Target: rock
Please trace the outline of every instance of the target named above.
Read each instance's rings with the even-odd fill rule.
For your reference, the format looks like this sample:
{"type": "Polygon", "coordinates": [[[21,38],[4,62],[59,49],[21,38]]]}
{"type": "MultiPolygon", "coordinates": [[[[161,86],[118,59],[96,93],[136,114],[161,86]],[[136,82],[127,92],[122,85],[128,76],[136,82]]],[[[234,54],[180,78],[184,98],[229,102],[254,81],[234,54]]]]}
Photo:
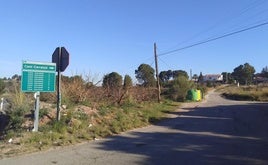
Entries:
{"type": "Polygon", "coordinates": [[[61,107],[65,110],[66,108],[67,110],[67,105],[62,105],[61,107]]]}

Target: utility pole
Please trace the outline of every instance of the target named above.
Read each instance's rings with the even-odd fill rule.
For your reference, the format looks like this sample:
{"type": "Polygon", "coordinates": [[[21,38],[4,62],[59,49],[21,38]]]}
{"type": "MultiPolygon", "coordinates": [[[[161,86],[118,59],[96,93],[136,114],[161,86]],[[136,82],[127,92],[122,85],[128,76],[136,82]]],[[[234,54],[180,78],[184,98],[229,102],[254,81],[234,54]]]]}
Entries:
{"type": "Polygon", "coordinates": [[[190,80],[192,80],[192,69],[190,69],[190,80]]]}
{"type": "Polygon", "coordinates": [[[158,96],[158,103],[160,103],[160,98],[161,100],[160,96],[161,92],[159,79],[158,68],[158,62],[156,48],[156,43],[154,43],[154,50],[155,62],[156,76],[157,82],[158,96]]]}

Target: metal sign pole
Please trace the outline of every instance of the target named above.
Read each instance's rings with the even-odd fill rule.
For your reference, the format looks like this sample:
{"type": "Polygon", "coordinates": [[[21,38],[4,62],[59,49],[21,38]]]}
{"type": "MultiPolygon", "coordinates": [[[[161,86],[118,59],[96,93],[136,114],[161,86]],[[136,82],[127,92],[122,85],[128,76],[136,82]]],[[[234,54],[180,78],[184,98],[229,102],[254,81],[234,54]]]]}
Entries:
{"type": "Polygon", "coordinates": [[[57,116],[56,114],[57,118],[57,121],[60,121],[60,114],[61,98],[60,86],[61,84],[60,85],[61,77],[60,71],[61,61],[61,47],[59,47],[58,62],[57,68],[58,72],[57,87],[57,116]]]}
{"type": "Polygon", "coordinates": [[[40,92],[36,92],[34,95],[35,99],[35,106],[34,121],[34,127],[32,131],[34,132],[38,132],[38,128],[39,118],[39,108],[40,96],[40,92]]]}
{"type": "Polygon", "coordinates": [[[57,80],[57,121],[61,120],[60,119],[60,115],[61,97],[61,93],[60,89],[61,83],[61,72],[63,72],[69,64],[69,54],[67,50],[63,47],[57,47],[53,53],[52,56],[52,62],[55,63],[56,63],[58,75],[57,80]]]}
{"type": "Polygon", "coordinates": [[[1,103],[0,108],[1,112],[3,110],[4,98],[1,98],[1,103]]]}

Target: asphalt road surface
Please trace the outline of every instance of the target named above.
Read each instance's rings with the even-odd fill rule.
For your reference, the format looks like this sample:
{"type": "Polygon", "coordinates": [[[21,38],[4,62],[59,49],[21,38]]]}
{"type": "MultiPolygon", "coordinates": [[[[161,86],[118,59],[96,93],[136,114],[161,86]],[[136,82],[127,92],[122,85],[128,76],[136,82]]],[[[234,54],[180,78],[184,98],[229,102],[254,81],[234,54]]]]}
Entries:
{"type": "Polygon", "coordinates": [[[233,164],[238,165],[268,165],[268,103],[232,101],[221,98],[216,92],[210,92],[206,100],[201,103],[185,103],[182,108],[173,113],[169,114],[170,118],[163,121],[157,124],[143,128],[137,129],[112,137],[78,145],[27,155],[4,159],[0,160],[0,164],[15,165],[29,165],[33,164],[44,165],[74,165],[94,164],[99,165],[105,164],[114,165],[129,165],[133,164],[146,165],[180,164],[185,165],[203,165],[218,164],[229,165],[233,164]]]}

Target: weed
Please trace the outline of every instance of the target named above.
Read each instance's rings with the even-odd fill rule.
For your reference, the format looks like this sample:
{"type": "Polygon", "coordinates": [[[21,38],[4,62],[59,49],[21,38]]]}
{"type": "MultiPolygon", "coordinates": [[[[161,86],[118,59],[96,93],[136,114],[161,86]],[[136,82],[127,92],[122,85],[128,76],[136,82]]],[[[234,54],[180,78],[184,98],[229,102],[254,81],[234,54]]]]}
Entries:
{"type": "Polygon", "coordinates": [[[257,101],[268,101],[268,87],[256,87],[258,86],[243,87],[229,86],[225,88],[220,90],[223,94],[222,95],[227,98],[236,100],[240,100],[257,101]]]}
{"type": "Polygon", "coordinates": [[[39,118],[43,118],[45,116],[49,115],[49,109],[45,108],[43,108],[39,110],[39,118]]]}
{"type": "Polygon", "coordinates": [[[52,121],[51,126],[53,132],[56,132],[61,134],[65,134],[67,131],[67,126],[65,122],[65,120],[60,120],[62,121],[52,121]]]}

